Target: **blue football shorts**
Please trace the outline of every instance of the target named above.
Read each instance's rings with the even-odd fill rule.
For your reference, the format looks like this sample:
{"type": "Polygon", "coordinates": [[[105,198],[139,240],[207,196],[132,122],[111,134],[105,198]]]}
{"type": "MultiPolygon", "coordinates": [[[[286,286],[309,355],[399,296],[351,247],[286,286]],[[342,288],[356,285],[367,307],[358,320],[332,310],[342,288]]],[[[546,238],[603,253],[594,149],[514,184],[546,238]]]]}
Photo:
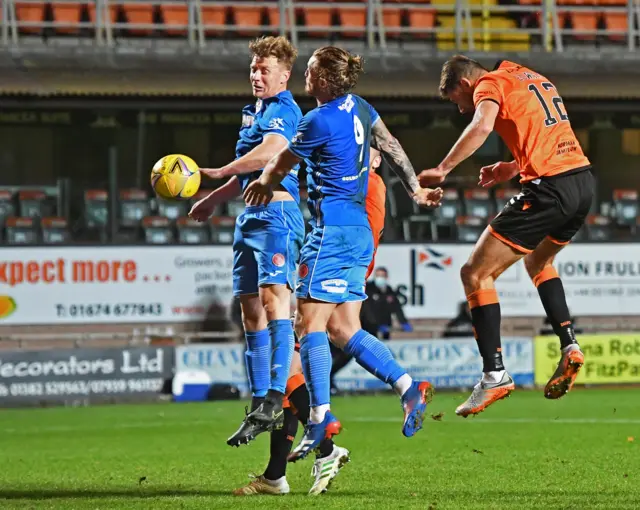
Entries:
{"type": "Polygon", "coordinates": [[[291,290],[296,289],[296,270],[305,232],[303,215],[296,201],[281,201],[271,203],[265,206],[247,206],[245,210],[236,220],[233,247],[234,256],[233,275],[233,291],[235,296],[258,293],[259,287],[272,284],[288,285],[291,290]]]}
{"type": "Polygon", "coordinates": [[[374,252],[372,230],[367,226],[326,226],[314,228],[308,235],[302,248],[298,273],[298,286],[296,292],[297,298],[310,298],[329,303],[341,303],[353,301],[364,301],[367,297],[365,291],[365,276],[374,252]]]}

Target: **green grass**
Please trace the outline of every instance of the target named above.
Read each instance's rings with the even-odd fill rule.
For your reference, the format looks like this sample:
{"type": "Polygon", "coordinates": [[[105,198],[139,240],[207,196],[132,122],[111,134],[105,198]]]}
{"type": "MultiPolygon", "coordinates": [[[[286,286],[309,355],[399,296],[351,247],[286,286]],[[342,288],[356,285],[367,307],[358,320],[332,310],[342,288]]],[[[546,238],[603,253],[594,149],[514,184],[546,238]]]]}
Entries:
{"type": "Polygon", "coordinates": [[[540,392],[519,391],[476,418],[462,419],[452,413],[464,396],[460,394],[438,393],[427,413],[445,413],[441,422],[428,419],[425,429],[411,440],[401,436],[401,410],[394,396],[350,397],[336,399],[332,408],[346,428],[337,441],[352,451],[352,462],[341,472],[328,493],[318,498],[309,498],[311,459],[289,467],[288,478],[293,493],[283,497],[232,497],[229,492],[247,481],[247,474],[264,469],[268,450],[268,434],[248,446],[233,450],[224,443],[243,415],[244,402],[225,402],[1,411],[0,416],[0,508],[127,509],[305,508],[446,509],[490,508],[495,509],[640,509],[640,389],[577,390],[558,402],[545,401],[540,392]]]}

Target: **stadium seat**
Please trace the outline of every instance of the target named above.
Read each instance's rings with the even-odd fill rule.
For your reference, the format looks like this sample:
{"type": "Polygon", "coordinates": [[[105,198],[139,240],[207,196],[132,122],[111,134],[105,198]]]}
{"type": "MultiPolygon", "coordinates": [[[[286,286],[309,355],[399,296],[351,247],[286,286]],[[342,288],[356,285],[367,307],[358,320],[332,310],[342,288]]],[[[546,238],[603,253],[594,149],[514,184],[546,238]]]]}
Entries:
{"type": "MultiPolygon", "coordinates": [[[[280,9],[278,6],[272,7],[268,6],[266,9],[267,22],[270,28],[271,27],[270,31],[275,35],[279,34],[281,17],[280,14],[280,9]]],[[[288,12],[285,16],[285,21],[289,17],[288,12]]]]}
{"type": "Polygon", "coordinates": [[[55,214],[54,207],[49,197],[42,191],[20,191],[18,195],[20,215],[22,217],[40,218],[55,214]]]}
{"type": "Polygon", "coordinates": [[[450,189],[444,189],[443,197],[441,205],[436,211],[436,220],[439,225],[455,225],[458,217],[461,216],[462,210],[458,195],[458,191],[455,189],[448,188],[450,189]]]}
{"type": "Polygon", "coordinates": [[[480,188],[469,190],[464,190],[464,207],[466,215],[485,219],[494,214],[494,209],[488,189],[480,188]]]}
{"type": "MultiPolygon", "coordinates": [[[[112,25],[116,23],[118,15],[118,6],[111,4],[108,7],[108,13],[109,21],[112,25]]],[[[89,2],[87,6],[88,10],[89,18],[92,23],[97,24],[98,20],[97,19],[96,6],[93,2],[89,2]]],[[[101,19],[102,23],[106,23],[107,20],[101,19]]]]}
{"type": "Polygon", "coordinates": [[[327,38],[331,35],[326,29],[326,27],[331,27],[333,19],[333,11],[332,6],[333,0],[326,0],[323,4],[329,4],[329,7],[308,7],[303,10],[297,11],[303,14],[306,31],[306,36],[327,38]],[[319,30],[313,30],[316,26],[319,30]]]}
{"type": "Polygon", "coordinates": [[[573,39],[584,41],[594,41],[596,37],[595,30],[597,30],[600,12],[595,11],[593,7],[598,2],[595,0],[559,0],[558,5],[560,10],[565,6],[573,8],[578,7],[579,9],[571,11],[565,11],[573,30],[582,30],[595,31],[592,34],[572,34],[573,39]]]}
{"type": "Polygon", "coordinates": [[[171,223],[167,218],[159,216],[148,216],[142,219],[142,226],[144,234],[144,239],[147,244],[172,244],[175,239],[171,223]]]}
{"type": "Polygon", "coordinates": [[[190,208],[188,203],[184,201],[169,200],[165,200],[158,197],[157,200],[158,211],[158,215],[164,217],[168,218],[170,220],[175,220],[180,217],[187,216],[190,208]]]}
{"type": "Polygon", "coordinates": [[[398,0],[384,0],[382,8],[383,15],[382,15],[385,32],[386,37],[394,39],[399,37],[402,35],[399,29],[402,27],[402,18],[403,12],[401,8],[392,4],[397,3],[403,3],[398,0]]]}
{"type": "Polygon", "coordinates": [[[208,244],[210,241],[210,236],[207,223],[202,222],[198,222],[188,217],[181,217],[176,220],[176,224],[178,236],[178,242],[181,244],[187,244],[191,245],[198,244],[208,244]]]}
{"type": "Polygon", "coordinates": [[[188,5],[168,4],[160,4],[159,6],[164,24],[164,32],[170,35],[180,35],[184,36],[188,33],[189,19],[189,10],[188,5]]]}
{"type": "Polygon", "coordinates": [[[611,241],[613,236],[613,231],[610,218],[599,215],[589,215],[586,220],[585,225],[587,241],[611,241]]]}
{"type": "MultiPolygon", "coordinates": [[[[628,16],[626,11],[627,1],[625,0],[599,0],[599,4],[605,7],[620,7],[625,9],[618,12],[609,12],[603,11],[602,14],[605,26],[609,30],[615,30],[627,32],[629,28],[628,21],[628,16]]],[[[626,42],[628,36],[624,34],[611,34],[607,36],[609,40],[617,42],[626,42]]]]}
{"type": "Polygon", "coordinates": [[[140,28],[127,27],[128,33],[136,35],[150,35],[153,31],[155,27],[151,27],[154,23],[154,4],[143,2],[128,2],[122,5],[128,25],[149,25],[148,27],[140,28]]]}
{"type": "Polygon", "coordinates": [[[237,217],[244,212],[246,206],[244,201],[240,198],[229,201],[227,204],[227,215],[233,217],[237,217]]]}
{"type": "Polygon", "coordinates": [[[0,190],[0,231],[5,223],[6,218],[11,217],[16,215],[16,210],[14,202],[12,193],[7,190],[0,190]]]}
{"type": "Polygon", "coordinates": [[[487,222],[485,218],[470,216],[457,217],[456,224],[457,222],[456,234],[457,240],[461,242],[476,242],[486,227],[487,222]]]}
{"type": "Polygon", "coordinates": [[[410,7],[407,14],[408,25],[410,28],[424,30],[421,32],[412,32],[412,37],[424,39],[425,38],[430,38],[434,36],[434,32],[428,33],[423,31],[428,29],[434,29],[436,24],[436,10],[421,8],[431,3],[430,0],[414,0],[410,3],[417,4],[423,4],[410,7]]]}
{"type": "Polygon", "coordinates": [[[337,9],[340,25],[342,29],[340,33],[342,37],[353,38],[364,38],[366,33],[367,17],[367,4],[362,0],[335,0],[337,3],[336,7],[337,9]],[[340,3],[361,4],[348,6],[340,5],[340,3]]]}
{"type": "Polygon", "coordinates": [[[79,33],[78,24],[81,22],[83,5],[79,3],[51,2],[54,23],[55,22],[61,26],[56,26],[55,30],[57,33],[70,34],[75,34],[79,33]]]}
{"type": "Polygon", "coordinates": [[[33,218],[11,217],[6,219],[6,233],[7,243],[13,245],[24,245],[39,244],[39,237],[36,223],[33,218]]]}
{"type": "Polygon", "coordinates": [[[261,31],[260,27],[262,23],[263,8],[250,5],[249,1],[246,6],[234,5],[236,6],[231,7],[232,16],[237,30],[236,34],[247,37],[254,37],[259,35],[261,31]]]}
{"type": "Polygon", "coordinates": [[[235,225],[235,218],[231,217],[215,216],[210,219],[211,240],[213,243],[220,244],[232,244],[233,242],[235,225]]]}
{"type": "Polygon", "coordinates": [[[136,227],[140,226],[141,220],[150,215],[150,205],[145,191],[137,189],[120,190],[119,213],[120,225],[125,228],[130,227],[136,227]]]}
{"type": "Polygon", "coordinates": [[[638,191],[631,189],[619,189],[613,191],[613,207],[615,212],[616,222],[618,225],[631,226],[635,226],[636,222],[636,218],[639,214],[638,197],[638,191]]]}
{"type": "Polygon", "coordinates": [[[33,3],[15,2],[15,11],[18,22],[23,23],[34,24],[31,26],[20,26],[18,30],[22,33],[37,34],[42,33],[42,26],[33,26],[33,25],[43,23],[45,16],[45,2],[33,3]]]}
{"type": "Polygon", "coordinates": [[[224,28],[206,28],[209,27],[222,27],[226,24],[227,10],[225,6],[208,4],[201,7],[201,17],[204,31],[206,36],[213,36],[220,35],[224,30],[224,28]]]}
{"type": "Polygon", "coordinates": [[[515,197],[521,191],[515,188],[501,188],[496,190],[495,195],[496,211],[499,212],[504,208],[511,198],[515,197]]]}
{"type": "Polygon", "coordinates": [[[387,194],[391,216],[394,221],[398,222],[402,232],[403,238],[406,242],[415,239],[412,235],[412,225],[418,225],[416,239],[424,239],[424,228],[428,223],[430,228],[431,240],[436,240],[437,234],[433,218],[433,214],[429,211],[421,211],[415,202],[408,199],[407,193],[402,181],[398,178],[393,178],[388,181],[387,194]]]}
{"type": "Polygon", "coordinates": [[[105,229],[108,222],[108,194],[106,190],[85,190],[84,198],[85,226],[90,229],[105,229]]]}
{"type": "Polygon", "coordinates": [[[65,244],[71,242],[71,236],[68,227],[68,223],[65,218],[57,217],[46,217],[41,220],[42,239],[44,244],[65,244]]]}

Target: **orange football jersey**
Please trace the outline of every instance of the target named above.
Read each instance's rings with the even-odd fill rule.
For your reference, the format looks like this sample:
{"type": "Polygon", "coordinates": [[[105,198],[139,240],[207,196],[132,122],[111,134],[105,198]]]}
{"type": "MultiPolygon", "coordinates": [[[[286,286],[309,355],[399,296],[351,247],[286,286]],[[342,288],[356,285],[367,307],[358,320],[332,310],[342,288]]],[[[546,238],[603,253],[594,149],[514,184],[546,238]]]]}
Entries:
{"type": "Polygon", "coordinates": [[[381,177],[375,173],[370,173],[368,181],[368,185],[366,199],[366,210],[369,223],[372,231],[374,244],[374,255],[367,272],[366,278],[368,278],[373,270],[375,262],[375,256],[384,227],[385,213],[386,187],[381,177]]]}
{"type": "Polygon", "coordinates": [[[561,98],[555,87],[548,79],[532,70],[512,62],[502,61],[495,70],[483,76],[477,81],[473,97],[475,108],[484,100],[491,100],[498,104],[500,108],[494,127],[509,149],[520,169],[521,182],[529,181],[542,176],[551,176],[590,165],[572,129],[561,98]]]}

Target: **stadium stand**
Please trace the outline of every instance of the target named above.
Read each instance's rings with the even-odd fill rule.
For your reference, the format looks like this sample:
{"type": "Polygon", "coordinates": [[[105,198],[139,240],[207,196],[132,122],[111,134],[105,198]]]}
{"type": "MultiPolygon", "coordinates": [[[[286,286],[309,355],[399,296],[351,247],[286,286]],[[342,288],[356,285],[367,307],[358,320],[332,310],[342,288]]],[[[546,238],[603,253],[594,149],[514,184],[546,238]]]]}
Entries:
{"type": "Polygon", "coordinates": [[[109,45],[126,38],[157,37],[186,38],[191,46],[204,45],[207,38],[228,37],[251,37],[265,33],[290,33],[292,38],[331,39],[337,38],[366,40],[371,46],[377,40],[383,48],[388,41],[417,41],[434,40],[439,50],[466,49],[481,49],[485,51],[528,51],[533,45],[562,50],[565,41],[581,43],[626,44],[631,48],[637,45],[637,22],[640,10],[636,0],[562,0],[547,2],[539,0],[474,0],[454,4],[443,0],[329,0],[317,2],[287,0],[257,1],[226,1],[202,0],[190,2],[175,0],[73,0],[47,2],[35,0],[5,0],[1,25],[5,40],[36,36],[95,37],[109,45]]]}
{"type": "MultiPolygon", "coordinates": [[[[109,191],[95,189],[83,191],[83,204],[63,204],[59,207],[53,204],[53,198],[40,191],[0,188],[0,239],[9,244],[68,244],[92,242],[167,244],[232,244],[236,217],[245,209],[242,201],[234,201],[218,208],[208,224],[192,221],[187,215],[192,204],[210,192],[202,189],[191,201],[168,201],[148,196],[147,191],[136,189],[120,190],[117,198],[116,239],[110,239],[109,191]],[[77,210],[81,217],[56,215],[58,211],[77,210]],[[50,205],[44,208],[47,198],[50,205]]],[[[396,238],[408,242],[416,240],[474,242],[488,223],[519,190],[511,187],[492,190],[460,188],[447,188],[442,206],[435,210],[420,210],[407,196],[401,181],[395,177],[388,180],[387,197],[390,230],[396,232],[396,238]]],[[[610,198],[592,208],[601,214],[591,214],[575,241],[603,242],[635,239],[639,233],[640,205],[637,190],[619,189],[613,192],[610,198]]],[[[306,219],[310,219],[305,190],[301,190],[301,208],[306,219]]]]}

